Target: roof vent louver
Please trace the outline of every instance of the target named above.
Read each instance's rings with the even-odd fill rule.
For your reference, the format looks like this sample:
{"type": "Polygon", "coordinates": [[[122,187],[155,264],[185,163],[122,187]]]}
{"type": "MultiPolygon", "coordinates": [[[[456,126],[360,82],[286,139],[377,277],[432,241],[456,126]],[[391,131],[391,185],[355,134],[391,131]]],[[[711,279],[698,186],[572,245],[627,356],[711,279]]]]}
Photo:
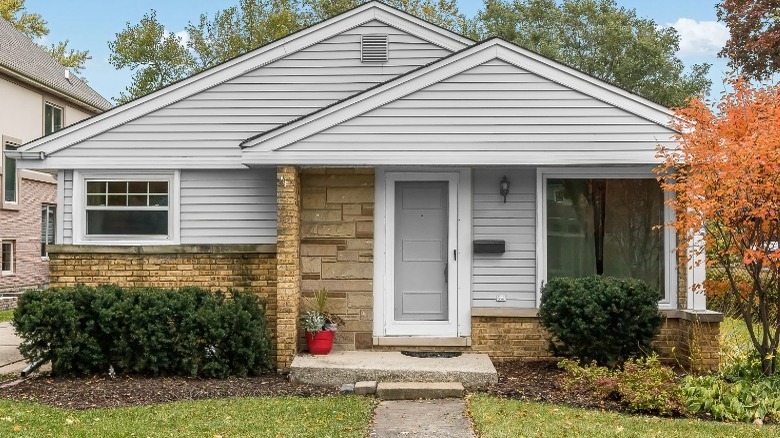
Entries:
{"type": "Polygon", "coordinates": [[[388,42],[388,35],[383,35],[375,34],[373,35],[363,35],[361,42],[361,60],[365,63],[380,63],[387,62],[389,57],[388,42]]]}

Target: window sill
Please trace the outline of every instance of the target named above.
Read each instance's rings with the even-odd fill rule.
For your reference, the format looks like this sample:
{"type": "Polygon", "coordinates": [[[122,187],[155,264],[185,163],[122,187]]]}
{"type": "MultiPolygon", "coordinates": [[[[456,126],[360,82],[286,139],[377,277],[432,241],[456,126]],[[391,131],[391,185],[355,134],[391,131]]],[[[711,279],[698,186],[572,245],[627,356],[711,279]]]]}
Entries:
{"type": "Polygon", "coordinates": [[[11,271],[5,271],[0,273],[0,277],[13,277],[16,275],[15,272],[11,271]]]}
{"type": "MultiPolygon", "coordinates": [[[[658,309],[667,319],[682,319],[695,322],[710,323],[722,322],[724,318],[723,314],[718,312],[708,310],[704,311],[683,310],[671,309],[658,309]]],[[[534,308],[486,308],[472,308],[472,317],[497,317],[520,318],[533,318],[538,317],[538,309],[534,308]]]]}
{"type": "Polygon", "coordinates": [[[20,211],[21,207],[18,203],[2,202],[0,205],[0,209],[4,210],[13,211],[20,211]]]}

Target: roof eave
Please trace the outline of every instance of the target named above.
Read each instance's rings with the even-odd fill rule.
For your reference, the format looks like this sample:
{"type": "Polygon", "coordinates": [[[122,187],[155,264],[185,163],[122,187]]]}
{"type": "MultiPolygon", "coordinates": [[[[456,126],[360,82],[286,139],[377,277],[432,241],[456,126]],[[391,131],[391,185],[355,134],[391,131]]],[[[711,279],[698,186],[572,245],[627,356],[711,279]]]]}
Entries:
{"type": "Polygon", "coordinates": [[[21,82],[43,90],[49,93],[89,111],[93,113],[100,113],[110,108],[101,108],[50,86],[27,76],[7,66],[0,65],[0,73],[3,73],[21,82]]]}

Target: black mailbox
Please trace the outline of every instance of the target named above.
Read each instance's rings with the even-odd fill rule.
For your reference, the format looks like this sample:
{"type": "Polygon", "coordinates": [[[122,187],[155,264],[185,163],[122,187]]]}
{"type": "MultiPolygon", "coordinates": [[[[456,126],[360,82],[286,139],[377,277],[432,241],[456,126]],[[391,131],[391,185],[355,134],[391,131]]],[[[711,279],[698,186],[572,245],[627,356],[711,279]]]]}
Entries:
{"type": "Polygon", "coordinates": [[[473,252],[476,254],[501,254],[505,252],[505,240],[475,240],[473,243],[473,252]]]}

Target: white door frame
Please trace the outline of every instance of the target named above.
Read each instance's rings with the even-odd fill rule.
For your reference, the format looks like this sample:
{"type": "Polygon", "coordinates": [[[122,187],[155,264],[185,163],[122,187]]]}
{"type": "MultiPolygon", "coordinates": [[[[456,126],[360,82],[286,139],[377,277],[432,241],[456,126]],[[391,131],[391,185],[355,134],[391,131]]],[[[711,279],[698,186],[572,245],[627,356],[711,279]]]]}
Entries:
{"type": "Polygon", "coordinates": [[[373,332],[375,336],[463,337],[471,335],[471,277],[472,255],[472,193],[470,169],[433,169],[429,171],[402,169],[377,169],[375,180],[374,251],[374,319],[373,332]],[[394,282],[395,188],[395,181],[449,181],[449,249],[448,253],[449,321],[442,322],[434,321],[419,322],[394,320],[394,282]]]}

